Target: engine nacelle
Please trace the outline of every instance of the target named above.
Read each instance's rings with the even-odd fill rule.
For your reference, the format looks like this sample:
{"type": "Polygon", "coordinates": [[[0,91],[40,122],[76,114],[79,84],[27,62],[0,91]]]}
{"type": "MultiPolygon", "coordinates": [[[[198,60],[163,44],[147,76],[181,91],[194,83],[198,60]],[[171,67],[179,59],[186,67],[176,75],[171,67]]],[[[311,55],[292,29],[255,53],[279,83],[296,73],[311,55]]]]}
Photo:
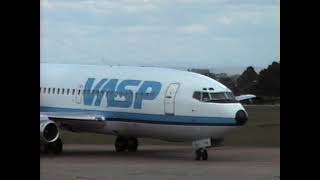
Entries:
{"type": "Polygon", "coordinates": [[[59,137],[59,129],[55,122],[52,121],[47,118],[45,119],[41,118],[43,119],[40,119],[40,141],[48,143],[56,141],[59,137]]]}

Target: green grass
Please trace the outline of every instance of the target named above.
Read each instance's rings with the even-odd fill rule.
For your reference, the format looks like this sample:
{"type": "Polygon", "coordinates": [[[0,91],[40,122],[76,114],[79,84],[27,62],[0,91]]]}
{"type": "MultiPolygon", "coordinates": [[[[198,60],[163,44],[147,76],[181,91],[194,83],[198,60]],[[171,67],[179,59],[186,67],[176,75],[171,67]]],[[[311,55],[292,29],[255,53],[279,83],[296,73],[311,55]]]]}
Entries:
{"type": "MultiPolygon", "coordinates": [[[[249,120],[247,124],[243,127],[235,130],[228,135],[225,139],[224,145],[231,146],[237,146],[278,147],[280,146],[280,106],[246,106],[249,116],[249,120]]],[[[75,133],[63,131],[61,137],[65,143],[80,144],[113,144],[116,136],[107,135],[84,133],[75,133]]],[[[175,143],[158,140],[148,139],[142,138],[138,140],[144,144],[187,144],[191,145],[191,143],[175,143]]]]}
{"type": "Polygon", "coordinates": [[[224,145],[239,146],[249,146],[280,147],[280,106],[245,106],[246,109],[249,115],[249,119],[246,125],[242,128],[238,129],[226,136],[224,145]]]}

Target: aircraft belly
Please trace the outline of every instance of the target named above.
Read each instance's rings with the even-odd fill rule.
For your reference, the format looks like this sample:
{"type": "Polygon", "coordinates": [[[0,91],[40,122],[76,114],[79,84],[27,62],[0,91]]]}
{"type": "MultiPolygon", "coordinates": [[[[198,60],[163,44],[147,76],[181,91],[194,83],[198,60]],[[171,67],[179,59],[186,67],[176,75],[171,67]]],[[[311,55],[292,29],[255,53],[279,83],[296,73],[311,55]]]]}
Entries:
{"type": "Polygon", "coordinates": [[[104,133],[105,129],[105,122],[101,121],[94,121],[76,120],[66,120],[64,121],[56,121],[56,122],[62,130],[63,129],[75,132],[83,132],[100,133],[104,133]]]}
{"type": "Polygon", "coordinates": [[[176,141],[189,141],[207,138],[218,138],[222,137],[229,131],[237,127],[229,126],[205,126],[183,125],[170,125],[160,124],[144,123],[113,121],[108,121],[106,128],[106,132],[111,134],[127,136],[144,137],[176,141]]]}

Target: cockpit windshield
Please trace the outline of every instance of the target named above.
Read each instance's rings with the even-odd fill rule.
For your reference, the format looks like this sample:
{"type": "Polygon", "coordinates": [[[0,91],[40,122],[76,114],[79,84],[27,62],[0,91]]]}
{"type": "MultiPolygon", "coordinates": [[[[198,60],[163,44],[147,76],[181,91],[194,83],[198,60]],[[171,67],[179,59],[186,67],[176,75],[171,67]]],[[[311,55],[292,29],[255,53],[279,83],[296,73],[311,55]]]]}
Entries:
{"type": "Polygon", "coordinates": [[[211,101],[215,102],[228,103],[233,103],[238,102],[234,96],[232,92],[221,92],[217,93],[210,93],[211,99],[211,101]]]}
{"type": "Polygon", "coordinates": [[[238,102],[235,98],[232,92],[205,92],[197,91],[193,93],[193,98],[203,102],[223,103],[236,103],[238,102]]]}

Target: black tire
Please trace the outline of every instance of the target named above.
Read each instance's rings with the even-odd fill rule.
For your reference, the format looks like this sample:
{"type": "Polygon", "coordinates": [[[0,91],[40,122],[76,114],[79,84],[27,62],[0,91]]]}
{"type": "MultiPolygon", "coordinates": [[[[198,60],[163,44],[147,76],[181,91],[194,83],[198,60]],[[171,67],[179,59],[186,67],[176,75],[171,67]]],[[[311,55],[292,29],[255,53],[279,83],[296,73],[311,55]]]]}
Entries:
{"type": "Polygon", "coordinates": [[[208,160],[208,155],[207,150],[203,150],[201,154],[202,161],[203,160],[208,160]]]}
{"type": "Polygon", "coordinates": [[[195,160],[200,160],[201,158],[201,150],[199,149],[195,151],[195,158],[196,156],[195,160]]]}
{"type": "Polygon", "coordinates": [[[137,138],[129,138],[128,141],[128,151],[131,152],[136,152],[138,147],[138,142],[137,138]]]}
{"type": "Polygon", "coordinates": [[[42,147],[42,153],[44,154],[48,154],[49,152],[49,144],[43,144],[42,147]]]}
{"type": "Polygon", "coordinates": [[[63,144],[61,139],[59,137],[58,139],[50,144],[50,150],[56,155],[61,154],[63,149],[63,144]]]}
{"type": "Polygon", "coordinates": [[[128,145],[128,143],[127,139],[119,136],[116,138],[115,145],[114,143],[116,151],[118,152],[122,152],[126,150],[128,145]]]}

